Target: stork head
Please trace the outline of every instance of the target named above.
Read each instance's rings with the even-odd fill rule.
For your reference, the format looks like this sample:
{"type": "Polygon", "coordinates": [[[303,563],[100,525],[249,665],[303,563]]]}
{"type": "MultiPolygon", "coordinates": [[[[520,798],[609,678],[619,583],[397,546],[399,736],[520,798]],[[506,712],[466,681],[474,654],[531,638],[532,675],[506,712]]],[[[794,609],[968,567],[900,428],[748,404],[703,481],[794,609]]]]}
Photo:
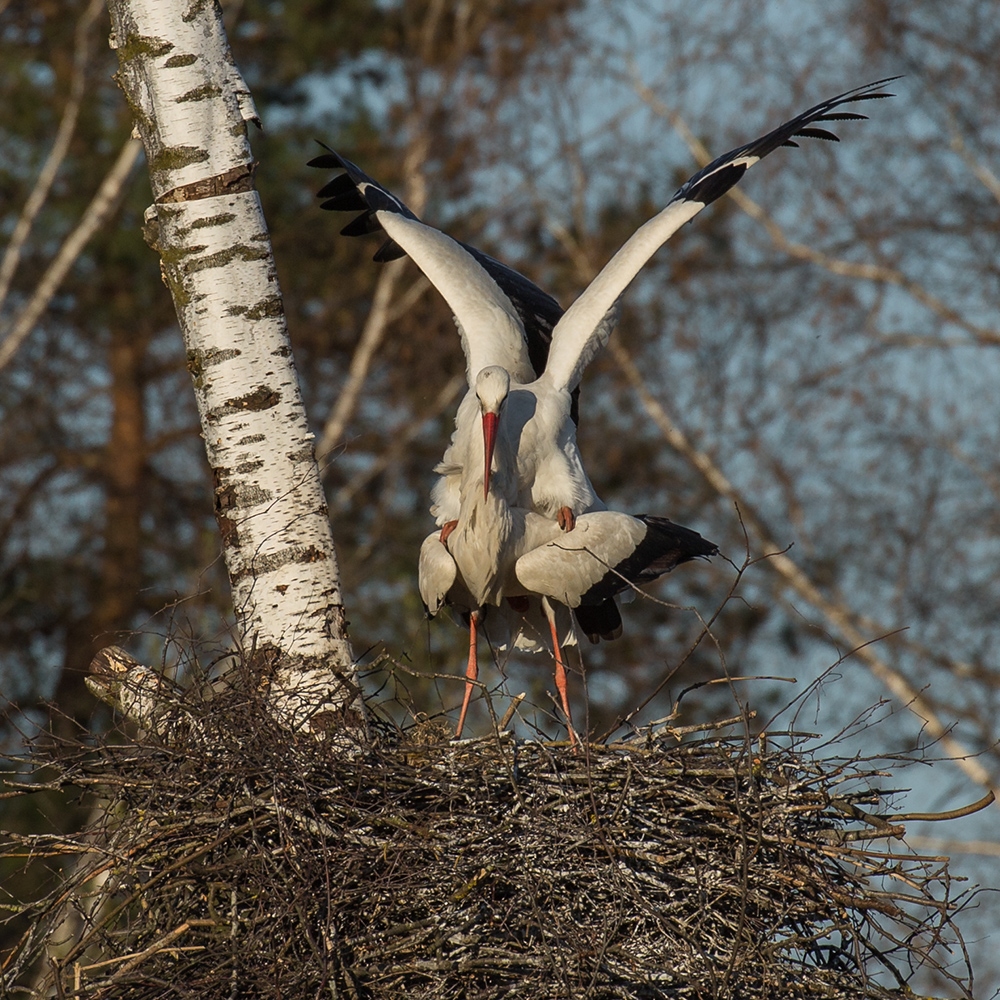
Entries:
{"type": "Polygon", "coordinates": [[[484,484],[484,498],[488,495],[493,455],[495,447],[498,422],[501,409],[508,395],[510,387],[510,376],[507,370],[499,366],[490,366],[481,370],[476,378],[475,387],[482,417],[485,459],[484,484]]]}

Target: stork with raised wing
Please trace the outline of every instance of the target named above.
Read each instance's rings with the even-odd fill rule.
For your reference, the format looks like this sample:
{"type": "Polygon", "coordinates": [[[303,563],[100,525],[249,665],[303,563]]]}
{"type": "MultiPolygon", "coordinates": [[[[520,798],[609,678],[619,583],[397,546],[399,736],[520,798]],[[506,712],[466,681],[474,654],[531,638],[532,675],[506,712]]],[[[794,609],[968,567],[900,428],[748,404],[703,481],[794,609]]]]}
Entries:
{"type": "Polygon", "coordinates": [[[749,168],[780,146],[796,146],[796,137],[839,141],[836,135],[816,123],[866,119],[858,112],[836,110],[845,105],[893,96],[878,90],[895,76],[860,87],[820,103],[759,138],[723,154],[684,183],[664,209],[633,234],[564,314],[550,296],[512,269],[470,246],[456,241],[422,222],[398,199],[333,150],[311,160],[311,166],[344,170],[319,191],[323,209],[362,212],[341,231],[350,236],[382,231],[388,238],[374,255],[377,261],[409,255],[452,307],[465,352],[470,390],[459,409],[453,441],[441,464],[442,478],[435,487],[433,511],[443,528],[457,518],[458,494],[470,437],[479,433],[477,415],[498,417],[501,405],[506,411],[499,430],[517,443],[516,505],[556,518],[568,531],[579,513],[604,508],[583,468],[577,448],[571,398],[589,361],[605,344],[614,326],[618,299],[648,259],[684,224],[735,185],[749,168]],[[485,410],[474,389],[477,374],[491,365],[504,368],[511,374],[510,396],[493,410],[485,410]]]}
{"type": "MultiPolygon", "coordinates": [[[[465,692],[456,735],[460,737],[478,673],[477,641],[481,616],[499,617],[505,626],[511,625],[511,611],[544,619],[550,633],[555,663],[555,680],[571,739],[575,743],[562,648],[574,639],[571,622],[560,620],[561,607],[572,608],[583,628],[597,621],[607,628],[608,608],[621,628],[615,595],[631,586],[651,581],[684,562],[717,553],[717,546],[693,531],[661,518],[597,511],[581,515],[570,534],[556,520],[510,504],[511,482],[517,475],[515,444],[495,434],[496,420],[484,418],[484,435],[469,439],[470,453],[461,475],[457,524],[444,538],[438,531],[425,538],[420,554],[417,582],[428,613],[433,616],[443,604],[450,604],[465,617],[471,630],[465,692]]],[[[509,393],[509,373],[495,366],[482,369],[475,381],[475,393],[486,409],[509,393]]]]}
{"type": "MultiPolygon", "coordinates": [[[[460,406],[452,441],[440,466],[432,510],[441,528],[439,543],[446,543],[476,609],[505,595],[510,567],[528,554],[511,523],[511,510],[532,513],[554,521],[563,531],[572,531],[579,516],[605,509],[584,470],[577,446],[572,400],[585,367],[606,342],[614,326],[618,300],[646,261],[684,224],[737,183],[747,169],[781,145],[796,145],[794,138],[807,137],[838,141],[836,136],[816,123],[865,119],[861,113],[835,110],[846,104],[892,96],[878,90],[888,79],[854,89],[817,105],[757,139],[726,153],[692,176],[664,208],[629,239],[563,315],[554,300],[512,269],[420,222],[405,205],[348,161],[331,150],[309,162],[311,166],[344,170],[320,191],[325,209],[362,212],[342,230],[347,236],[382,231],[389,237],[374,257],[383,261],[408,254],[451,306],[461,335],[470,390],[460,406]],[[497,503],[469,519],[465,499],[482,468],[482,499],[488,505],[493,475],[504,469],[503,481],[497,483],[497,503]],[[503,440],[511,460],[498,464],[494,453],[503,440]]],[[[600,607],[609,635],[620,631],[620,619],[611,594],[600,607]]],[[[581,600],[576,614],[589,613],[592,608],[581,600]]],[[[467,677],[475,668],[471,651],[467,677]]],[[[583,625],[588,634],[606,634],[583,625]]]]}
{"type": "MultiPolygon", "coordinates": [[[[516,460],[507,438],[497,440],[495,413],[488,412],[508,395],[510,376],[505,367],[487,366],[475,378],[475,393],[484,405],[483,436],[469,440],[469,450],[459,484],[457,517],[446,532],[435,532],[423,543],[418,564],[418,586],[428,614],[433,616],[445,602],[457,610],[470,629],[469,657],[466,672],[466,690],[456,736],[461,735],[469,701],[478,672],[477,642],[481,623],[494,629],[490,646],[505,646],[505,639],[496,640],[497,619],[505,636],[523,624],[515,619],[541,611],[536,600],[511,590],[512,572],[517,558],[526,551],[525,545],[542,544],[537,527],[529,540],[526,536],[526,515],[560,531],[555,522],[511,504],[516,460]]],[[[556,679],[569,725],[564,666],[560,649],[576,639],[571,625],[557,625],[555,611],[545,614],[556,651],[556,679]]],[[[520,644],[537,652],[545,647],[531,640],[520,644]]]]}

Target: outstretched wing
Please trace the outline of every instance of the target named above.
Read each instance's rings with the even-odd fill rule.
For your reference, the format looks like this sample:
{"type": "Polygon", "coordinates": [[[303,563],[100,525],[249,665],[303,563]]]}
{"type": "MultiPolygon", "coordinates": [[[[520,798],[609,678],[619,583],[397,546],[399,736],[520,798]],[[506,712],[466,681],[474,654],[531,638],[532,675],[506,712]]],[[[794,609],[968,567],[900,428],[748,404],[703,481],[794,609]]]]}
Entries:
{"type": "Polygon", "coordinates": [[[834,110],[843,105],[894,96],[878,89],[899,77],[891,77],[855,89],[822,102],[791,119],[765,135],[720,156],[687,180],[661,212],[646,223],[628,240],[560,319],[555,328],[545,375],[556,387],[571,389],[577,385],[587,363],[606,342],[611,330],[604,319],[643,265],[678,229],[735,185],[749,168],[780,146],[798,146],[794,138],[814,138],[839,142],[836,135],[816,123],[867,119],[865,115],[855,112],[834,110]]]}
{"type": "Polygon", "coordinates": [[[318,192],[324,210],[360,212],[341,232],[349,237],[381,232],[388,237],[373,256],[375,261],[386,261],[409,255],[448,302],[462,331],[470,384],[481,369],[493,364],[507,368],[518,382],[530,382],[545,366],[553,327],[563,313],[557,301],[518,272],[472,246],[460,242],[420,222],[412,211],[402,202],[348,160],[326,147],[328,152],[309,161],[309,166],[344,170],[318,192]]]}

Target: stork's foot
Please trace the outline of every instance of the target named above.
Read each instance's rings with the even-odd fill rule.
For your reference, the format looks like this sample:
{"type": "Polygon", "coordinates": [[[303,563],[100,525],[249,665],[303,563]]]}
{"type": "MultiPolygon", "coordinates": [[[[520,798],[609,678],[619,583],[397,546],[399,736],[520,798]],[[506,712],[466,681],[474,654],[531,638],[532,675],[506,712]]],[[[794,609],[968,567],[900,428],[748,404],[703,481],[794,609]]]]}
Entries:
{"type": "Polygon", "coordinates": [[[442,526],[439,539],[442,544],[446,544],[448,538],[457,526],[458,522],[457,520],[452,520],[447,522],[442,526]]]}
{"type": "Polygon", "coordinates": [[[567,506],[561,506],[557,513],[557,522],[559,526],[564,532],[568,532],[574,530],[576,523],[576,518],[571,508],[567,506]]]}

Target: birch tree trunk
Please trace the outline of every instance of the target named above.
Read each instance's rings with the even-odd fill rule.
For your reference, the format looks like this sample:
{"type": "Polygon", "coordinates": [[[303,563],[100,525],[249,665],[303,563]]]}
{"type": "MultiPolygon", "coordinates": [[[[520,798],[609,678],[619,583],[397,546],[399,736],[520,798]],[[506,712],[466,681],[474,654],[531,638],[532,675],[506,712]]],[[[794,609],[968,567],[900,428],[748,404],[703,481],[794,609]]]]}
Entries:
{"type": "Polygon", "coordinates": [[[346,625],[331,527],[292,357],[269,237],[256,191],[245,122],[260,124],[253,101],[232,59],[218,3],[165,0],[109,0],[113,45],[120,60],[118,78],[146,151],[154,202],[146,214],[148,242],[161,254],[161,272],[171,293],[182,330],[215,489],[215,508],[244,652],[264,678],[278,719],[293,728],[327,729],[333,724],[364,728],[346,625]]]}

